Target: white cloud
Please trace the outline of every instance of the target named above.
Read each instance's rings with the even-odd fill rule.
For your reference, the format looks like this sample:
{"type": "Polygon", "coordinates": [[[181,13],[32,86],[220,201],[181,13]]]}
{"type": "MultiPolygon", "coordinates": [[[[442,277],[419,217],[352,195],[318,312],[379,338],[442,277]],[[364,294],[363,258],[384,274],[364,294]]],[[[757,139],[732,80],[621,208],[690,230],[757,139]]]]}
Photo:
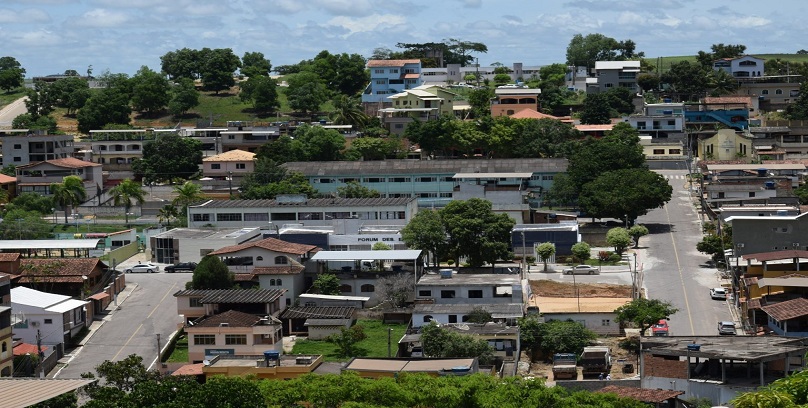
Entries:
{"type": "Polygon", "coordinates": [[[366,0],[320,0],[313,3],[313,6],[333,15],[340,16],[368,16],[377,9],[366,0]]]}
{"type": "Polygon", "coordinates": [[[129,19],[126,13],[120,12],[115,12],[104,9],[94,9],[86,12],[75,20],[76,25],[83,27],[100,28],[115,28],[128,23],[129,19]]]}
{"type": "Polygon", "coordinates": [[[480,8],[482,4],[482,0],[461,0],[461,4],[466,8],[480,8]]]}
{"type": "Polygon", "coordinates": [[[741,27],[758,27],[767,25],[771,24],[771,21],[765,18],[754,16],[749,16],[747,17],[742,17],[733,19],[733,24],[741,27]]]}
{"type": "Polygon", "coordinates": [[[61,37],[53,32],[41,30],[39,31],[26,32],[12,36],[6,40],[24,47],[47,47],[57,45],[61,43],[61,37]]]}
{"type": "Polygon", "coordinates": [[[643,26],[647,24],[648,20],[644,17],[637,13],[633,12],[621,12],[617,19],[617,23],[621,25],[628,25],[643,26]]]}
{"type": "Polygon", "coordinates": [[[30,8],[17,11],[8,9],[0,9],[0,23],[17,24],[22,24],[29,25],[33,23],[48,23],[52,20],[46,11],[39,9],[30,8]]]}
{"type": "Polygon", "coordinates": [[[405,17],[399,15],[387,14],[382,15],[374,14],[369,16],[358,18],[353,18],[342,16],[335,17],[328,21],[329,25],[341,27],[349,31],[351,34],[361,32],[374,31],[378,28],[386,28],[389,26],[394,26],[407,23],[407,21],[405,17]]]}

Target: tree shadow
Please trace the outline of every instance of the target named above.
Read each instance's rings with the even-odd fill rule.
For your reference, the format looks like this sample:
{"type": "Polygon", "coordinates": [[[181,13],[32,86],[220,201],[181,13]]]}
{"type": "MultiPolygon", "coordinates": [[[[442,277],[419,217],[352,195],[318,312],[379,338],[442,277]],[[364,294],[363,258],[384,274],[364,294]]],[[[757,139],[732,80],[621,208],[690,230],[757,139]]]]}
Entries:
{"type": "Polygon", "coordinates": [[[676,231],[671,224],[664,223],[642,223],[649,231],[649,235],[658,234],[670,233],[676,231]]]}

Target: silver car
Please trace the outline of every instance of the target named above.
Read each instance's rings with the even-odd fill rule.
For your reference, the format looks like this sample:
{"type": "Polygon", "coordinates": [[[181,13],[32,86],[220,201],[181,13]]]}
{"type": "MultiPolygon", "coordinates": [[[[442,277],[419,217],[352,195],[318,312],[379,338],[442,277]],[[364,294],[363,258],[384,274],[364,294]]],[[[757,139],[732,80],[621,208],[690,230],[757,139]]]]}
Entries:
{"type": "Polygon", "coordinates": [[[160,271],[159,266],[151,263],[140,263],[129,268],[125,269],[125,273],[155,273],[160,271]]]}
{"type": "Polygon", "coordinates": [[[577,265],[572,268],[564,269],[563,273],[567,275],[576,274],[583,274],[592,275],[599,274],[598,268],[588,265],[577,265]]]}
{"type": "Polygon", "coordinates": [[[735,323],[733,322],[725,321],[722,321],[718,322],[718,331],[720,335],[737,335],[735,323]]]}

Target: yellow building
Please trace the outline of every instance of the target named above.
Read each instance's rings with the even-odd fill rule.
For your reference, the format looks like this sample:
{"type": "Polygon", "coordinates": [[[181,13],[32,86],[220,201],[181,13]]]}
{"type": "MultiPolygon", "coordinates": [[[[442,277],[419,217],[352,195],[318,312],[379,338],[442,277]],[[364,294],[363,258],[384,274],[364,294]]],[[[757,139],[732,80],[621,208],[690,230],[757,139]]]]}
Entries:
{"type": "Polygon", "coordinates": [[[752,138],[731,129],[721,129],[714,135],[698,141],[698,157],[702,160],[712,160],[725,161],[736,160],[751,161],[753,155],[752,138]]]}
{"type": "Polygon", "coordinates": [[[383,124],[391,133],[402,135],[408,124],[415,120],[423,121],[434,120],[442,116],[454,114],[454,101],[458,96],[438,86],[423,85],[393,95],[387,98],[393,106],[379,110],[380,117],[383,124]]]}

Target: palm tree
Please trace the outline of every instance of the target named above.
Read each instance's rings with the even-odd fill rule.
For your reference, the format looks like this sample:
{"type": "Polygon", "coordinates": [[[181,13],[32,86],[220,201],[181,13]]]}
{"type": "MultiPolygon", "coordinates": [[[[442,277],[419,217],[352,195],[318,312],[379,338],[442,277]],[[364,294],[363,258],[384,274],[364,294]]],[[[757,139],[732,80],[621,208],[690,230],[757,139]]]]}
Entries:
{"type": "Polygon", "coordinates": [[[119,206],[123,205],[125,208],[125,221],[128,226],[128,216],[134,200],[138,205],[142,205],[146,201],[144,197],[146,193],[142,188],[141,184],[137,183],[130,179],[125,179],[110,190],[110,195],[112,196],[114,205],[119,206]]]}
{"type": "Polygon", "coordinates": [[[80,204],[86,200],[86,191],[81,178],[74,175],[64,177],[62,183],[52,183],[50,187],[54,204],[62,206],[65,210],[65,223],[68,224],[67,213],[68,208],[74,209],[76,205],[80,204]]]}
{"type": "Polygon", "coordinates": [[[332,101],[335,111],[331,113],[331,118],[335,125],[351,125],[355,128],[362,129],[368,123],[369,118],[364,112],[357,99],[342,94],[332,101]]]}
{"type": "Polygon", "coordinates": [[[169,204],[167,204],[160,209],[158,213],[158,220],[161,224],[165,221],[168,226],[170,226],[171,220],[180,217],[176,206],[169,204]]]}
{"type": "Polygon", "coordinates": [[[186,216],[188,205],[203,200],[204,196],[199,185],[190,181],[186,181],[184,184],[174,187],[173,191],[178,195],[172,202],[173,205],[182,208],[182,214],[186,216]]]}

